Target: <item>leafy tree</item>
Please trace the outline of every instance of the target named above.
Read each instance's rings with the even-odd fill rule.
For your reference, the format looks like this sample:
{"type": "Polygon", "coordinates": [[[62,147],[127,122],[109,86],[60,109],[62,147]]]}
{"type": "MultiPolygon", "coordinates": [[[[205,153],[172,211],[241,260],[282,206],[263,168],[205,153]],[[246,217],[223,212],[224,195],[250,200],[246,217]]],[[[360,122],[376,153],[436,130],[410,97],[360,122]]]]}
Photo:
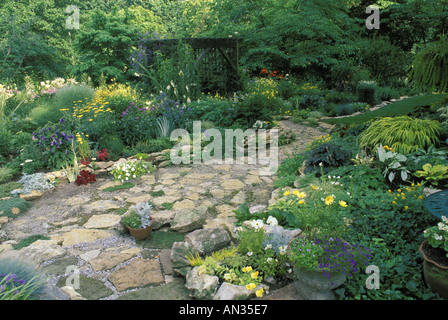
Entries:
{"type": "Polygon", "coordinates": [[[127,70],[128,72],[127,60],[129,56],[131,47],[136,41],[139,28],[131,23],[132,16],[128,9],[122,11],[114,10],[111,14],[107,14],[101,10],[95,9],[90,15],[75,39],[75,43],[79,56],[79,63],[72,67],[75,75],[89,74],[96,84],[102,76],[109,79],[114,78],[119,82],[125,82],[127,70]]]}

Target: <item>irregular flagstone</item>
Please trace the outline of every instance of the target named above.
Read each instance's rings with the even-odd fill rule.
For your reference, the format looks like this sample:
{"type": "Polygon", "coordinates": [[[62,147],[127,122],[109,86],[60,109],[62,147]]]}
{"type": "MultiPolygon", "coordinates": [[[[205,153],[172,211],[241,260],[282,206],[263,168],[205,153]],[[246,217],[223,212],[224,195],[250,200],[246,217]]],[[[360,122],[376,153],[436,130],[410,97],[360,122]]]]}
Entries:
{"type": "Polygon", "coordinates": [[[159,196],[161,197],[156,197],[152,200],[155,205],[159,206],[163,204],[164,203],[173,203],[181,198],[180,196],[159,196]]]}
{"type": "Polygon", "coordinates": [[[109,200],[99,200],[92,203],[84,205],[83,208],[89,211],[105,211],[113,209],[118,209],[122,207],[116,202],[109,200]]]}
{"type": "Polygon", "coordinates": [[[247,184],[255,184],[262,183],[262,181],[258,176],[252,175],[248,175],[244,182],[247,184]]]}
{"type": "Polygon", "coordinates": [[[172,209],[175,210],[192,209],[196,206],[194,202],[188,199],[184,199],[184,200],[176,202],[173,206],[172,209]]]}
{"type": "Polygon", "coordinates": [[[116,214],[103,214],[99,215],[95,215],[90,218],[83,226],[86,228],[91,229],[105,229],[115,227],[121,220],[121,216],[120,216],[116,214]]]}
{"type": "Polygon", "coordinates": [[[138,258],[133,260],[130,264],[119,268],[115,270],[108,276],[108,280],[113,284],[118,291],[123,291],[129,289],[138,287],[142,287],[151,284],[160,284],[164,282],[164,280],[159,263],[155,260],[147,260],[138,258]]]}
{"type": "Polygon", "coordinates": [[[140,252],[140,248],[133,248],[131,251],[130,249],[117,252],[104,252],[89,261],[90,264],[94,270],[94,271],[109,270],[122,263],[130,259],[135,256],[140,252]]]}
{"type": "Polygon", "coordinates": [[[143,195],[132,197],[130,197],[126,198],[126,202],[129,203],[134,204],[142,202],[147,202],[151,200],[152,200],[152,196],[149,194],[143,194],[143,195]]]}
{"type": "Polygon", "coordinates": [[[55,258],[62,257],[66,252],[66,250],[56,243],[58,242],[54,240],[37,240],[28,246],[23,248],[18,251],[14,250],[6,252],[6,254],[10,254],[13,256],[17,256],[23,259],[28,262],[39,266],[42,262],[50,260],[55,258]]]}
{"type": "Polygon", "coordinates": [[[61,236],[63,240],[63,246],[66,247],[72,246],[76,244],[87,242],[92,242],[98,240],[109,238],[112,235],[108,231],[95,229],[75,229],[68,232],[62,234],[61,236]]]}
{"type": "Polygon", "coordinates": [[[105,189],[118,186],[122,184],[121,181],[115,180],[117,181],[112,181],[108,182],[97,188],[97,190],[100,190],[101,191],[105,189]]]}
{"type": "Polygon", "coordinates": [[[241,189],[245,187],[245,184],[239,180],[237,179],[227,179],[221,182],[222,189],[223,188],[227,190],[237,190],[241,189]]]}

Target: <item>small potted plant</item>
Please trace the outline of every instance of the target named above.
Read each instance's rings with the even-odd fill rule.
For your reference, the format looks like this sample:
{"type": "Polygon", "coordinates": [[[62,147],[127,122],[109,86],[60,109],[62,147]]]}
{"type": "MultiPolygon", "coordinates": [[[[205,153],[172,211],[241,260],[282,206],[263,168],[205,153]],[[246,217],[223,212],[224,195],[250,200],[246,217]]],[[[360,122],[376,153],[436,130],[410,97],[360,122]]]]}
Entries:
{"type": "Polygon", "coordinates": [[[130,207],[128,211],[124,214],[122,218],[122,222],[127,228],[133,237],[138,240],[143,240],[149,237],[152,232],[152,228],[153,220],[151,217],[151,212],[152,206],[146,202],[142,202],[130,207]]]}
{"type": "Polygon", "coordinates": [[[445,216],[441,216],[442,221],[435,226],[430,227],[424,231],[424,235],[425,239],[418,249],[422,255],[424,260],[423,265],[423,273],[425,281],[432,291],[439,294],[443,298],[448,299],[448,218],[445,216]]]}

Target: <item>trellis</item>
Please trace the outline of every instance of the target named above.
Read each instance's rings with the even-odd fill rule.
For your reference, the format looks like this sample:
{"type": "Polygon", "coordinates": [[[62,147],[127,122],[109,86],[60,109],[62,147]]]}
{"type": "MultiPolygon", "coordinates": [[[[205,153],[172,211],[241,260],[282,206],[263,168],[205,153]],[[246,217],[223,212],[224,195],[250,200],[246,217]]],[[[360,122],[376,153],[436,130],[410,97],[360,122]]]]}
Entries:
{"type": "MultiPolygon", "coordinates": [[[[191,46],[194,51],[196,61],[197,71],[201,81],[200,85],[203,92],[212,92],[210,93],[223,92],[227,93],[240,89],[239,78],[239,48],[240,38],[183,38],[181,41],[191,46]]],[[[159,39],[150,41],[157,45],[168,46],[176,46],[180,43],[178,39],[159,39]]]]}

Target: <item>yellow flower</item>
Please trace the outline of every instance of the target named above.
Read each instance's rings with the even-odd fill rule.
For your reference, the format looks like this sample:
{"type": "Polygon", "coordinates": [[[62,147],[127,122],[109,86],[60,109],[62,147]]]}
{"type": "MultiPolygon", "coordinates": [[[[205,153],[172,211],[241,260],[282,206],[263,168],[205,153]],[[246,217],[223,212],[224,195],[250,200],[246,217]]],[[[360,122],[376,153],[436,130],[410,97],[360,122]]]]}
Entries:
{"type": "Polygon", "coordinates": [[[320,188],[314,185],[311,185],[311,187],[313,190],[317,190],[320,188]]]}
{"type": "Polygon", "coordinates": [[[410,207],[406,206],[404,208],[405,211],[409,209],[408,208],[410,207]]]}
{"type": "Polygon", "coordinates": [[[302,199],[306,197],[307,196],[306,193],[302,192],[299,192],[295,195],[298,195],[296,196],[302,199]]]}
{"type": "Polygon", "coordinates": [[[260,288],[260,289],[256,291],[256,296],[258,297],[262,297],[264,292],[263,288],[260,288]]]}
{"type": "Polygon", "coordinates": [[[252,273],[251,274],[251,278],[253,279],[257,279],[259,272],[257,271],[252,273]]]}
{"type": "Polygon", "coordinates": [[[304,201],[303,200],[299,200],[298,204],[299,202],[299,206],[300,205],[304,203],[304,201]]]}
{"type": "Polygon", "coordinates": [[[423,200],[423,195],[419,195],[421,196],[417,197],[421,200],[423,200]]]}
{"type": "Polygon", "coordinates": [[[401,189],[396,190],[400,193],[401,193],[401,189]]]}
{"type": "Polygon", "coordinates": [[[326,205],[329,205],[333,203],[334,202],[334,198],[333,196],[329,196],[324,199],[326,200],[324,200],[326,205]]]}
{"type": "Polygon", "coordinates": [[[283,196],[287,196],[290,195],[290,191],[285,191],[287,192],[284,192],[283,196]]]}
{"type": "Polygon", "coordinates": [[[246,285],[246,289],[251,290],[257,287],[256,286],[254,283],[249,283],[251,284],[246,285]]]}
{"type": "Polygon", "coordinates": [[[393,201],[392,204],[395,205],[396,205],[396,201],[393,201]]]}
{"type": "Polygon", "coordinates": [[[342,201],[339,201],[340,206],[343,207],[347,207],[348,206],[346,202],[341,200],[342,201]]]}
{"type": "Polygon", "coordinates": [[[248,272],[252,271],[252,267],[249,266],[242,269],[243,272],[248,272]]]}

